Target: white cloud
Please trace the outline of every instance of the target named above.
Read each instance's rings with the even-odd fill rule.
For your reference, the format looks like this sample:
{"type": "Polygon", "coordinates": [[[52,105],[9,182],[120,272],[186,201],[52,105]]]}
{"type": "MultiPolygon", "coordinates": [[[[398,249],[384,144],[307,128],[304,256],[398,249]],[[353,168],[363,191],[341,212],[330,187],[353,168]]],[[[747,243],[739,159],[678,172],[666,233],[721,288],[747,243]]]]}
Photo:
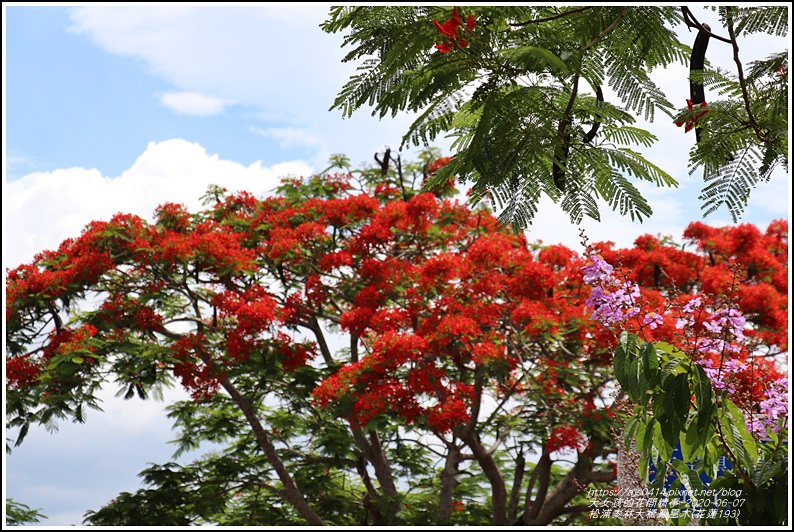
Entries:
{"type": "Polygon", "coordinates": [[[318,5],[302,7],[293,12],[292,7],[244,6],[168,6],[81,7],[72,11],[73,31],[85,35],[107,52],[142,59],[153,73],[165,79],[181,90],[211,94],[257,108],[276,116],[306,120],[319,110],[326,112],[334,95],[348,75],[341,63],[340,37],[324,34],[318,26],[327,14],[327,8],[318,5]]]}
{"type": "Polygon", "coordinates": [[[199,145],[179,138],[157,143],[151,142],[130,168],[115,178],[103,176],[97,169],[75,168],[33,173],[5,185],[3,197],[3,262],[12,267],[29,260],[39,251],[56,247],[65,238],[77,236],[87,223],[96,219],[107,219],[118,212],[132,213],[150,219],[155,208],[165,202],[183,203],[193,210],[201,207],[200,198],[212,183],[234,190],[246,190],[259,196],[270,192],[286,175],[309,175],[313,168],[301,161],[284,162],[270,167],[263,167],[259,161],[247,166],[209,154],[199,145]]]}
{"type": "MultiPolygon", "coordinates": [[[[358,65],[341,61],[347,51],[341,48],[342,34],[326,34],[318,26],[327,16],[330,4],[283,5],[208,6],[98,6],[87,6],[74,9],[71,14],[72,31],[83,35],[108,53],[139,59],[153,74],[172,84],[175,92],[193,92],[232,102],[247,110],[248,124],[268,132],[270,137],[292,146],[302,145],[315,148],[318,152],[312,161],[322,165],[331,153],[345,152],[356,164],[363,158],[371,162],[371,154],[386,144],[396,147],[414,118],[403,112],[395,118],[379,120],[363,109],[344,121],[340,110],[329,111],[337,94],[358,65]],[[310,136],[296,136],[297,131],[310,131],[310,136]]],[[[436,145],[449,145],[445,140],[436,145]]]]}
{"type": "Polygon", "coordinates": [[[790,213],[792,193],[791,188],[791,179],[789,175],[782,171],[776,171],[769,182],[761,182],[751,191],[746,212],[747,218],[770,218],[768,219],[789,218],[790,213]]]}
{"type": "MultiPolygon", "coordinates": [[[[190,6],[177,6],[172,4],[159,6],[155,9],[150,6],[114,6],[110,9],[106,6],[93,6],[89,8],[78,8],[73,10],[70,17],[73,23],[69,29],[76,33],[90,34],[93,40],[108,52],[120,55],[138,57],[154,57],[168,52],[172,49],[169,45],[175,40],[171,31],[176,26],[175,22],[182,20],[196,10],[190,6]]],[[[181,34],[190,32],[189,26],[183,26],[181,34]]]]}
{"type": "Polygon", "coordinates": [[[160,103],[165,107],[173,111],[178,114],[196,116],[211,116],[223,113],[225,107],[233,102],[229,100],[205,95],[197,92],[187,91],[163,93],[160,97],[160,103]]]}
{"type": "MultiPolygon", "coordinates": [[[[82,524],[84,512],[90,509],[96,510],[122,491],[133,491],[140,487],[139,472],[151,464],[172,461],[176,447],[165,443],[175,438],[171,428],[174,421],[167,418],[163,405],[190,398],[180,387],[166,390],[164,402],[134,398],[128,401],[115,397],[116,385],[107,384],[98,394],[103,412],[88,410],[84,423],[59,422],[59,430],[52,432],[41,426],[33,426],[22,445],[11,452],[6,458],[8,491],[15,499],[40,509],[46,517],[40,524],[50,526],[82,524]]],[[[213,445],[206,444],[182,457],[177,461],[184,463],[212,449],[213,445]]],[[[8,437],[16,438],[15,430],[8,437]]]]}
{"type": "MultiPolygon", "coordinates": [[[[308,175],[313,169],[301,161],[285,162],[265,168],[259,162],[246,166],[209,153],[201,146],[178,138],[148,145],[132,166],[116,177],[103,176],[97,169],[73,168],[27,174],[18,180],[3,185],[3,263],[9,268],[31,259],[36,252],[56,247],[64,238],[77,236],[86,223],[96,219],[107,219],[117,212],[130,212],[149,219],[156,206],[167,201],[184,203],[192,210],[200,208],[200,197],[212,183],[234,190],[245,190],[258,195],[266,195],[287,175],[308,175]]],[[[51,435],[42,427],[33,427],[24,444],[7,457],[9,493],[21,501],[40,508],[48,518],[44,524],[53,525],[80,524],[84,510],[96,509],[122,490],[134,490],[139,484],[136,474],[150,462],[167,462],[176,448],[164,444],[173,438],[172,421],[166,418],[162,402],[133,400],[125,401],[115,396],[116,385],[109,385],[100,392],[104,412],[88,412],[86,424],[61,423],[61,430],[51,435]]],[[[165,404],[187,397],[180,387],[166,391],[165,404]]]]}
{"type": "Polygon", "coordinates": [[[266,138],[271,138],[277,140],[281,148],[288,148],[296,146],[301,146],[324,147],[325,143],[320,137],[311,133],[307,129],[299,128],[270,128],[264,129],[253,126],[249,130],[266,138]]]}

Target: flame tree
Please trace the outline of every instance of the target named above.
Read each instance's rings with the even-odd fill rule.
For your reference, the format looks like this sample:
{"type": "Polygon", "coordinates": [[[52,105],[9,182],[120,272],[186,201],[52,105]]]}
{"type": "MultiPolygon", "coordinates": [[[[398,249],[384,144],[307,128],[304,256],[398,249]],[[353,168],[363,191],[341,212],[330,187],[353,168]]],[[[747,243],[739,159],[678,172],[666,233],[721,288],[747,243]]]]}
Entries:
{"type": "MultiPolygon", "coordinates": [[[[106,525],[183,525],[195,523],[285,525],[559,524],[569,522],[587,510],[587,486],[606,487],[615,480],[614,430],[625,416],[612,372],[613,330],[593,319],[591,288],[582,277],[593,274],[590,258],[560,245],[539,246],[502,227],[487,210],[473,210],[455,200],[452,181],[431,192],[420,192],[422,184],[449,161],[430,150],[412,164],[385,153],[378,167],[352,171],[343,157],[334,159],[340,172],[284,181],[275,195],[261,199],[212,187],[200,213],[166,202],[156,210],[153,223],[125,213],[89,224],[80,235],[7,272],[7,420],[22,442],[30,426],[67,419],[81,422],[104,384],[115,383],[130,397],[150,398],[165,386],[180,385],[193,397],[167,407],[177,426],[180,452],[210,441],[224,448],[190,464],[157,464],[140,473],[149,488],[123,494],[86,518],[88,523],[106,525]]],[[[646,304],[637,326],[659,341],[686,342],[666,316],[669,300],[685,304],[697,293],[705,309],[717,309],[730,290],[729,265],[743,276],[741,289],[732,296],[748,321],[745,333],[755,344],[732,373],[737,405],[751,410],[764,399],[765,386],[781,376],[769,357],[787,349],[787,223],[777,221],[764,232],[748,224],[725,230],[694,223],[687,231],[688,251],[665,239],[642,236],[633,248],[619,251],[604,243],[598,248],[610,259],[621,256],[646,304]]]]}

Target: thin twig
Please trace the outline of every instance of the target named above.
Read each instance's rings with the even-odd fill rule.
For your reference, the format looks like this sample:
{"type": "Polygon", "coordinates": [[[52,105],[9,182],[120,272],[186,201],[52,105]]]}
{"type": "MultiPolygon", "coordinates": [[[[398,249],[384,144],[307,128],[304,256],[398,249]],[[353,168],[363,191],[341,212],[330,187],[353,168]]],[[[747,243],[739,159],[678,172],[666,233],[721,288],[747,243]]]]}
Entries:
{"type": "Polygon", "coordinates": [[[629,13],[633,9],[630,7],[626,7],[611,24],[600,33],[597,37],[581,50],[582,54],[595,46],[605,37],[615,29],[618,25],[629,13]]]}
{"type": "Polygon", "coordinates": [[[684,19],[686,24],[688,28],[694,27],[700,31],[704,31],[712,38],[728,43],[732,43],[731,39],[729,39],[713,33],[706,27],[696,19],[689,8],[683,5],[682,10],[684,15],[684,19]]]}
{"type": "Polygon", "coordinates": [[[753,129],[757,137],[761,142],[765,142],[766,140],[752,113],[749,95],[747,89],[747,84],[744,76],[742,63],[739,57],[739,48],[735,33],[732,10],[728,8],[726,14],[727,24],[733,50],[733,58],[737,67],[737,71],[743,99],[748,118],[748,123],[753,129]]]}
{"type": "Polygon", "coordinates": [[[591,9],[592,5],[583,7],[559,13],[556,15],[539,19],[534,19],[529,21],[518,23],[510,23],[510,26],[515,27],[521,27],[533,24],[546,22],[558,19],[563,17],[582,12],[586,10],[591,9]]]}

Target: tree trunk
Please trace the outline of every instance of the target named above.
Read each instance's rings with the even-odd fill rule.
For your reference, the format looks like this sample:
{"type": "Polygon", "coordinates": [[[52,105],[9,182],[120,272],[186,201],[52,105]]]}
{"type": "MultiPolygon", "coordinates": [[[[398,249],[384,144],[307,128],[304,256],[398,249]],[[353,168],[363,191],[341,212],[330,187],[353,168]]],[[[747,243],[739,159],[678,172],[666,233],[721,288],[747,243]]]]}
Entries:
{"type": "Polygon", "coordinates": [[[520,491],[525,473],[525,461],[522,447],[517,457],[513,484],[511,490],[508,508],[508,522],[515,522],[517,518],[517,512],[520,495],[520,491]]]}
{"type": "Polygon", "coordinates": [[[436,519],[439,526],[448,523],[451,517],[452,505],[454,494],[454,490],[458,483],[457,478],[458,470],[458,466],[462,459],[460,449],[455,445],[454,441],[448,445],[448,451],[445,462],[445,465],[440,478],[441,487],[436,519]]]}
{"type": "Polygon", "coordinates": [[[461,438],[472,451],[472,453],[488,479],[492,489],[492,521],[494,525],[499,526],[507,525],[507,492],[504,479],[496,462],[491,455],[482,445],[479,441],[477,435],[472,431],[468,430],[464,430],[461,438]]]}
{"type": "Polygon", "coordinates": [[[228,379],[222,379],[221,384],[241,410],[252,429],[258,442],[270,464],[274,469],[285,488],[284,493],[285,500],[293,506],[310,526],[322,526],[326,524],[322,518],[313,511],[304,498],[284,464],[279,457],[274,446],[270,441],[265,430],[262,426],[251,403],[240,393],[228,379]]]}
{"type": "Polygon", "coordinates": [[[381,498],[387,501],[384,509],[386,513],[385,522],[386,526],[393,526],[399,523],[396,515],[401,506],[397,489],[392,474],[389,462],[382,449],[378,435],[375,431],[369,431],[370,438],[360,429],[353,429],[354,439],[368,461],[372,464],[382,492],[381,498]]]}
{"type": "MultiPolygon", "coordinates": [[[[637,450],[635,442],[632,439],[630,449],[626,449],[622,438],[618,438],[617,445],[617,485],[619,497],[642,497],[642,502],[647,504],[648,497],[640,494],[645,494],[648,487],[641,479],[639,471],[640,455],[637,450]],[[638,495],[632,496],[633,493],[638,495]]],[[[644,517],[633,516],[623,518],[625,526],[660,526],[664,524],[662,520],[644,517]]]]}
{"type": "Polygon", "coordinates": [[[527,525],[535,519],[539,514],[544,503],[550,482],[551,468],[552,462],[549,454],[544,445],[541,457],[534,469],[532,478],[528,487],[525,502],[525,512],[522,518],[523,523],[527,525]],[[535,481],[539,481],[538,490],[536,496],[532,500],[532,492],[535,481]]]}

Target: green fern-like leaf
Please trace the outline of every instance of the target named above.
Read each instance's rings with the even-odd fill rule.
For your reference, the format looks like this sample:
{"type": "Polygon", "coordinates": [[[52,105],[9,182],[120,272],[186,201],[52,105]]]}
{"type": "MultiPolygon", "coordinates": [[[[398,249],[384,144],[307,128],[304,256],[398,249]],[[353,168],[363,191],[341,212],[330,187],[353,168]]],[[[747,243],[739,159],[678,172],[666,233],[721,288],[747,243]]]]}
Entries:
{"type": "Polygon", "coordinates": [[[742,8],[738,8],[737,26],[736,28],[738,33],[748,34],[761,32],[779,36],[784,36],[788,34],[788,7],[784,6],[768,6],[770,7],[742,8]]]}
{"type": "Polygon", "coordinates": [[[596,200],[592,193],[592,177],[585,177],[587,174],[580,172],[577,164],[570,164],[569,171],[566,181],[566,188],[564,196],[560,204],[563,210],[570,215],[572,223],[579,224],[585,215],[597,221],[600,221],[600,214],[596,200]]]}
{"type": "Polygon", "coordinates": [[[648,76],[642,71],[634,71],[626,68],[615,56],[610,54],[607,60],[607,73],[610,78],[610,85],[625,103],[628,109],[641,113],[647,121],[653,121],[654,115],[657,108],[672,118],[673,105],[665,98],[664,94],[648,76]]]}
{"type": "Polygon", "coordinates": [[[629,215],[632,221],[636,219],[640,221],[651,216],[653,211],[650,206],[637,188],[624,176],[617,172],[612,172],[608,179],[600,179],[596,181],[596,188],[601,196],[609,205],[613,210],[617,211],[622,215],[629,215]]]}
{"type": "Polygon", "coordinates": [[[438,134],[449,130],[453,122],[461,104],[461,97],[457,93],[452,95],[439,97],[437,101],[427,107],[427,109],[416,119],[402,139],[401,148],[410,142],[415,145],[424,144],[428,144],[434,140],[438,134]]]}
{"type": "Polygon", "coordinates": [[[624,148],[610,149],[604,148],[603,153],[608,159],[613,168],[622,173],[627,173],[639,179],[652,182],[660,186],[677,187],[678,183],[674,178],[646,159],[636,152],[628,148],[624,148]]]}
{"type": "MultiPolygon", "coordinates": [[[[332,8],[323,29],[329,32],[345,32],[346,61],[361,61],[361,66],[340,92],[332,107],[347,116],[360,107],[370,106],[373,114],[381,117],[407,111],[418,115],[402,139],[402,146],[426,144],[444,133],[451,139],[454,161],[430,180],[458,174],[462,182],[473,182],[472,197],[488,198],[519,226],[532,221],[541,194],[561,203],[574,221],[598,215],[598,200],[604,200],[614,210],[642,221],[652,211],[634,184],[636,179],[662,186],[677,186],[675,180],[632,148],[649,148],[657,137],[633,125],[639,115],[652,122],[658,111],[679,122],[695,119],[699,140],[690,152],[690,170],[701,169],[706,177],[705,209],[722,203],[737,214],[752,183],[788,161],[788,78],[780,76],[788,57],[781,53],[749,66],[745,81],[707,64],[704,70],[690,73],[690,79],[707,88],[708,114],[699,109],[676,109],[650,77],[651,71],[678,63],[688,65],[692,49],[678,39],[674,29],[683,23],[682,11],[676,6],[590,6],[575,8],[518,5],[458,7],[464,21],[470,13],[477,23],[471,28],[458,28],[466,38],[446,53],[433,47],[447,39],[432,22],[450,20],[450,6],[365,6],[332,8]],[[593,95],[612,87],[618,101],[601,101],[593,95]],[[744,165],[758,164],[755,178],[744,165]]],[[[787,7],[715,7],[723,23],[731,22],[740,35],[761,32],[782,35],[788,31],[787,7]]]]}
{"type": "Polygon", "coordinates": [[[750,192],[761,179],[757,169],[760,165],[761,158],[754,146],[750,146],[717,171],[705,177],[708,184],[699,198],[703,201],[702,209],[705,217],[723,206],[727,208],[734,222],[738,221],[746,207],[750,192]]]}

